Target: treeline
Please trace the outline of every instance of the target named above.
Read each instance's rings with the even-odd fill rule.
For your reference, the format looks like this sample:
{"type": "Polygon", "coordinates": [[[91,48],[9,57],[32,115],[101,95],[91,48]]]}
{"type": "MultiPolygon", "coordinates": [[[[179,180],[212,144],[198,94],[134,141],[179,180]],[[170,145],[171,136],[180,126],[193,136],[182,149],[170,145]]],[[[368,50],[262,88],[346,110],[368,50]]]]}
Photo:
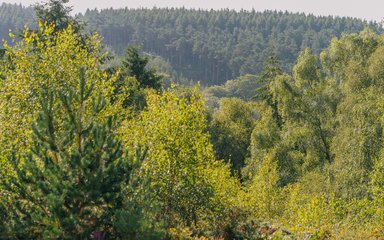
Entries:
{"type": "MultiPolygon", "coordinates": [[[[369,26],[374,32],[382,32],[380,24],[360,20],[355,18],[327,17],[318,17],[311,15],[272,11],[259,12],[253,11],[236,11],[224,9],[215,11],[179,9],[126,9],[87,10],[84,14],[77,17],[87,24],[88,31],[98,31],[104,39],[104,43],[112,47],[118,55],[123,55],[125,48],[130,44],[142,45],[145,52],[152,55],[159,56],[176,71],[177,81],[185,83],[190,80],[206,85],[222,84],[226,81],[245,74],[259,74],[264,67],[264,63],[271,50],[275,51],[283,69],[289,73],[300,51],[308,47],[316,54],[327,47],[332,37],[340,37],[343,32],[358,32],[369,26]]],[[[0,37],[8,39],[8,29],[17,29],[33,19],[33,8],[23,8],[18,5],[3,4],[0,8],[0,19],[2,24],[0,37]]]]}
{"type": "Polygon", "coordinates": [[[267,11],[266,12],[222,10],[215,11],[179,9],[120,9],[88,10],[81,19],[87,23],[90,30],[96,30],[105,38],[105,43],[112,46],[120,55],[129,43],[143,45],[144,51],[160,56],[170,63],[174,69],[188,79],[199,80],[205,85],[222,84],[227,80],[232,79],[244,74],[260,74],[271,47],[275,50],[284,70],[290,71],[300,51],[309,46],[316,54],[326,48],[333,37],[340,37],[343,32],[358,32],[367,26],[377,32],[382,32],[379,24],[366,22],[359,19],[335,17],[317,17],[312,15],[298,14],[292,14],[287,12],[267,11]]]}
{"type": "Polygon", "coordinates": [[[16,4],[12,4],[2,3],[0,6],[0,38],[5,40],[9,42],[12,42],[9,36],[11,30],[14,34],[21,33],[21,31],[24,27],[29,25],[33,25],[35,21],[35,13],[33,8],[29,7],[25,7],[21,5],[16,4]]]}

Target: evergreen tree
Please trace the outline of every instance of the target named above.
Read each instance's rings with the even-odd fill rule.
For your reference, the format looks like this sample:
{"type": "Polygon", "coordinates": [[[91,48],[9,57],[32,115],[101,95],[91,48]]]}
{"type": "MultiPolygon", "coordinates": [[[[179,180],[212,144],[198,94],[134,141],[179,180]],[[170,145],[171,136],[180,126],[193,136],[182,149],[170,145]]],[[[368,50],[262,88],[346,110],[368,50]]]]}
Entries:
{"type": "Polygon", "coordinates": [[[77,33],[80,30],[81,26],[78,21],[75,21],[70,15],[71,10],[72,12],[72,7],[65,6],[70,0],[49,0],[48,2],[35,5],[35,9],[36,15],[39,21],[49,24],[53,24],[55,27],[55,32],[68,28],[69,24],[73,26],[77,33]]]}
{"type": "Polygon", "coordinates": [[[156,74],[156,71],[153,69],[146,69],[149,59],[146,57],[140,56],[138,47],[133,46],[129,46],[126,51],[126,57],[122,63],[122,78],[129,76],[134,77],[138,80],[140,88],[152,88],[158,90],[161,88],[161,84],[162,76],[156,74]]]}
{"type": "Polygon", "coordinates": [[[100,94],[98,98],[92,98],[93,85],[87,86],[83,71],[81,71],[79,92],[70,89],[66,95],[48,89],[42,90],[40,101],[42,109],[32,127],[34,142],[29,156],[14,156],[13,166],[16,170],[17,175],[10,180],[6,187],[15,196],[15,200],[7,213],[7,220],[17,238],[40,239],[84,239],[89,237],[93,232],[116,236],[114,225],[116,212],[123,210],[124,188],[128,183],[130,177],[131,167],[121,144],[114,136],[115,127],[113,117],[98,121],[94,117],[100,112],[105,110],[106,102],[100,94]],[[57,117],[58,112],[63,113],[63,124],[58,124],[57,117]],[[86,109],[92,109],[91,114],[86,114],[86,109]],[[59,104],[55,104],[55,98],[60,98],[59,104]]]}
{"type": "Polygon", "coordinates": [[[273,49],[267,59],[266,64],[259,80],[261,86],[257,90],[255,97],[255,99],[267,101],[265,102],[272,108],[273,112],[273,116],[280,129],[282,126],[282,118],[279,113],[278,107],[278,103],[277,103],[273,93],[275,89],[270,89],[273,87],[273,83],[276,79],[276,77],[282,74],[282,69],[281,71],[280,64],[276,53],[273,49]]]}

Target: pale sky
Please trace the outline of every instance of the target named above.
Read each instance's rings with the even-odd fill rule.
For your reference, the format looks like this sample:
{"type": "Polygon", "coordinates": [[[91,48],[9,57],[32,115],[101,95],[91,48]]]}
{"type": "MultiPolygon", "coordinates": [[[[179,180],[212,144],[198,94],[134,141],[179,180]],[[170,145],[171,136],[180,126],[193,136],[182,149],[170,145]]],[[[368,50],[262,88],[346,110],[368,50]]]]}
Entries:
{"type": "MultiPolygon", "coordinates": [[[[253,8],[258,11],[269,10],[287,10],[290,12],[299,12],[312,13],[316,15],[324,15],[345,16],[356,17],[368,20],[374,20],[378,22],[382,21],[384,17],[384,0],[302,0],[87,0],[70,0],[70,5],[74,6],[74,12],[83,12],[88,8],[92,9],[96,8],[100,9],[109,7],[118,8],[124,7],[133,8],[145,7],[149,8],[156,7],[184,7],[188,8],[217,9],[226,8],[238,10],[243,9],[250,10],[253,8]]],[[[27,6],[36,2],[36,0],[6,0],[0,2],[15,3],[21,3],[27,6]]]]}

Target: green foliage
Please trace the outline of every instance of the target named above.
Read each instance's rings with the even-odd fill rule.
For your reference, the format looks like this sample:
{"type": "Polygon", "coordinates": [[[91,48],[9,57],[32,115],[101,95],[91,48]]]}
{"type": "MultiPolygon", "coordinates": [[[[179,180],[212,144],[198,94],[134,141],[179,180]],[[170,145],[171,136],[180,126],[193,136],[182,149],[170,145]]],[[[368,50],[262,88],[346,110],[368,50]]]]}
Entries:
{"type": "MultiPolygon", "coordinates": [[[[364,238],[381,236],[382,210],[382,169],[381,165],[382,141],[382,92],[381,53],[382,38],[365,29],[361,34],[345,35],[339,40],[335,39],[327,50],[321,54],[321,62],[307,49],[299,57],[293,69],[293,78],[288,75],[274,74],[272,63],[269,79],[258,91],[264,94],[255,105],[259,115],[251,136],[250,154],[242,171],[248,195],[242,195],[244,208],[250,211],[249,215],[260,219],[279,222],[287,226],[300,238],[310,237],[316,239],[333,237],[342,239],[355,237],[364,238]]],[[[223,91],[222,96],[228,93],[223,91]]]]}
{"type": "Polygon", "coordinates": [[[203,92],[203,95],[206,99],[205,103],[210,109],[215,109],[219,107],[219,103],[221,98],[239,98],[245,101],[250,101],[254,97],[255,91],[259,86],[258,77],[255,75],[246,74],[248,75],[243,75],[236,79],[232,80],[228,80],[224,85],[207,87],[203,92]]]}
{"type": "Polygon", "coordinates": [[[382,32],[380,24],[364,22],[358,19],[334,17],[318,17],[310,15],[273,11],[258,12],[254,11],[237,11],[224,9],[215,11],[179,9],[157,9],[119,9],[89,10],[83,16],[84,21],[88,23],[88,30],[95,30],[104,35],[106,44],[113,46],[117,53],[122,53],[128,44],[139,44],[144,46],[144,51],[154,55],[158,55],[170,63],[173,69],[180,75],[195,82],[199,81],[205,86],[225,84],[226,80],[237,78],[242,75],[249,74],[260,75],[266,63],[265,61],[269,54],[269,47],[274,46],[277,57],[282,63],[281,68],[286,72],[290,71],[300,51],[309,47],[317,54],[328,46],[330,40],[334,37],[340,37],[343,32],[360,32],[366,25],[378,32],[382,32]]]}
{"type": "Polygon", "coordinates": [[[340,97],[337,87],[333,81],[320,76],[320,70],[315,56],[312,56],[307,49],[299,58],[294,68],[294,79],[287,75],[277,75],[276,69],[268,74],[276,77],[269,79],[268,87],[263,90],[265,94],[264,105],[259,105],[260,118],[255,127],[251,139],[250,157],[248,161],[248,165],[244,171],[249,175],[254,175],[260,163],[264,160],[265,156],[275,150],[275,157],[277,161],[280,174],[280,184],[285,185],[296,181],[300,176],[323,166],[327,162],[331,162],[333,158],[331,151],[331,143],[335,133],[335,120],[336,110],[340,97]]]}
{"type": "Polygon", "coordinates": [[[288,188],[289,194],[289,198],[286,204],[286,210],[282,219],[286,223],[292,226],[292,228],[295,232],[310,233],[330,231],[340,220],[344,211],[342,207],[343,206],[339,199],[328,193],[331,187],[329,178],[318,172],[311,172],[300,179],[298,183],[288,188]]]}
{"type": "Polygon", "coordinates": [[[270,150],[272,150],[280,141],[280,131],[272,115],[272,111],[270,107],[265,104],[260,104],[257,108],[260,115],[259,119],[255,122],[255,127],[251,135],[250,153],[250,157],[246,161],[246,165],[243,169],[243,173],[242,174],[245,179],[252,179],[260,165],[270,150]]]}
{"type": "Polygon", "coordinates": [[[340,39],[334,38],[328,48],[318,55],[324,41],[342,29],[361,29],[360,22],[350,19],[305,17],[306,27],[295,28],[301,16],[272,12],[261,13],[251,12],[215,11],[211,12],[161,9],[87,11],[85,18],[93,16],[95,21],[109,15],[110,34],[117,31],[115,44],[129,35],[129,42],[144,43],[145,52],[158,54],[163,57],[150,57],[169,74],[181,79],[202,79],[206,85],[219,84],[244,72],[261,75],[244,75],[219,86],[205,88],[203,99],[199,90],[183,86],[160,91],[162,77],[152,69],[147,56],[142,56],[137,48],[130,46],[121,66],[104,70],[112,64],[103,52],[98,35],[84,36],[80,34],[77,23],[68,15],[70,8],[65,7],[66,0],[49,2],[37,7],[37,16],[49,23],[41,23],[37,31],[25,30],[21,41],[12,46],[5,44],[0,66],[0,237],[57,239],[88,238],[93,231],[107,232],[114,239],[256,239],[321,239],[382,238],[384,234],[383,223],[384,174],[383,159],[383,58],[384,38],[367,29],[358,34],[344,34],[340,39]],[[297,54],[300,49],[305,49],[298,56],[291,74],[285,73],[297,54]],[[323,20],[336,25],[327,33],[322,30],[323,20]],[[268,53],[267,45],[276,47],[273,54],[268,53]],[[124,22],[121,28],[115,26],[114,20],[124,22]],[[287,16],[296,16],[294,25],[287,16]],[[276,17],[280,22],[270,29],[276,17]],[[311,53],[308,45],[316,46],[311,53]]]}
{"type": "Polygon", "coordinates": [[[114,84],[114,94],[112,98],[113,103],[117,99],[123,99],[123,107],[136,113],[144,109],[146,105],[145,92],[149,89],[161,90],[163,75],[158,75],[154,69],[148,69],[148,64],[149,58],[141,56],[137,47],[130,45],[126,51],[126,56],[123,60],[120,68],[118,69],[114,68],[110,69],[111,72],[118,75],[117,81],[114,84]]]}
{"type": "Polygon", "coordinates": [[[1,38],[8,42],[12,42],[12,38],[10,32],[17,33],[22,29],[26,27],[33,27],[37,26],[35,19],[36,17],[34,9],[30,7],[23,6],[19,4],[11,4],[3,2],[0,6],[0,34],[1,38]]]}
{"type": "Polygon", "coordinates": [[[240,169],[244,167],[244,161],[248,154],[248,148],[250,144],[250,138],[252,130],[254,126],[254,112],[251,105],[237,98],[225,98],[220,101],[220,106],[218,110],[213,113],[210,130],[212,141],[216,154],[216,159],[222,159],[231,163],[232,172],[240,173],[240,169]]]}
{"type": "Polygon", "coordinates": [[[155,240],[164,238],[166,235],[166,230],[162,221],[156,223],[156,219],[148,218],[148,214],[145,212],[149,209],[144,205],[140,205],[129,200],[127,201],[131,197],[126,196],[126,201],[122,210],[116,210],[114,219],[113,226],[117,233],[111,236],[113,237],[123,239],[141,239],[146,240],[153,239],[155,240]]]}
{"type": "Polygon", "coordinates": [[[112,102],[114,103],[120,99],[122,99],[122,105],[125,109],[129,109],[132,112],[138,112],[146,107],[145,92],[140,86],[140,84],[135,77],[126,77],[124,78],[120,76],[114,85],[114,93],[112,97],[112,102]]]}
{"type": "Polygon", "coordinates": [[[248,194],[250,194],[250,198],[251,200],[247,203],[251,205],[249,205],[247,210],[251,212],[251,214],[255,219],[259,219],[263,221],[270,221],[277,218],[283,214],[284,208],[284,193],[283,189],[279,188],[279,179],[280,179],[277,162],[276,162],[272,151],[272,153],[266,156],[264,160],[260,165],[256,174],[251,181],[248,186],[248,194]]]}
{"type": "MultiPolygon", "coordinates": [[[[332,37],[339,37],[345,32],[351,33],[362,31],[367,25],[376,32],[383,32],[379,23],[367,22],[360,19],[330,16],[326,17],[318,17],[313,15],[295,14],[285,12],[269,11],[262,12],[250,11],[219,10],[215,11],[176,9],[157,9],[117,9],[89,10],[79,16],[76,20],[88,23],[87,31],[92,32],[98,31],[103,37],[106,44],[113,47],[114,51],[122,55],[128,44],[134,44],[143,45],[145,52],[161,57],[169,63],[175,71],[179,82],[184,83],[184,79],[192,79],[195,83],[200,80],[203,85],[223,84],[229,79],[233,79],[245,74],[260,74],[265,64],[265,60],[269,53],[268,47],[272,45],[276,51],[277,57],[281,60],[284,71],[290,71],[302,49],[309,47],[317,54],[327,47],[332,37]]],[[[23,28],[26,22],[32,27],[36,25],[33,8],[3,3],[0,7],[0,37],[9,40],[9,29],[16,31],[23,28]]],[[[44,20],[52,23],[54,19],[63,19],[58,26],[71,21],[65,14],[68,9],[65,4],[66,0],[52,0],[45,4],[39,4],[40,8],[45,10],[44,20]]]]}
{"type": "Polygon", "coordinates": [[[337,114],[336,118],[338,125],[334,139],[331,144],[332,154],[335,155],[333,168],[336,174],[336,185],[337,193],[345,198],[353,198],[357,197],[362,198],[367,197],[367,188],[369,180],[369,175],[373,165],[374,160],[378,158],[382,147],[382,125],[381,120],[383,113],[380,106],[382,101],[380,95],[383,88],[380,80],[380,71],[377,70],[380,63],[380,46],[384,45],[381,38],[368,29],[366,29],[359,34],[347,35],[338,40],[333,40],[329,48],[321,54],[321,58],[326,70],[340,83],[340,89],[343,97],[337,107],[337,114]]]}
{"type": "Polygon", "coordinates": [[[261,85],[257,88],[256,95],[253,97],[257,100],[261,101],[265,101],[272,109],[272,114],[277,124],[281,129],[282,123],[282,117],[279,112],[277,98],[280,95],[279,92],[275,92],[279,89],[279,84],[282,82],[278,80],[278,76],[280,79],[282,75],[282,69],[281,71],[280,64],[274,51],[270,53],[267,59],[266,64],[259,80],[260,84],[261,85]]]}
{"type": "Polygon", "coordinates": [[[279,184],[284,185],[295,181],[300,173],[300,149],[296,149],[297,143],[295,137],[301,134],[300,131],[292,133],[293,127],[298,125],[291,125],[291,119],[294,108],[298,106],[297,98],[293,90],[290,77],[286,75],[279,75],[270,84],[268,91],[269,99],[264,101],[264,103],[259,105],[258,111],[260,114],[260,120],[256,124],[251,137],[250,157],[245,175],[251,177],[255,174],[259,166],[264,160],[266,156],[276,149],[275,156],[277,162],[280,175],[279,184]],[[273,107],[269,104],[272,103],[273,107]]]}
{"type": "Polygon", "coordinates": [[[122,71],[121,73],[123,78],[128,76],[135,77],[139,83],[139,87],[144,88],[152,88],[158,90],[161,88],[161,84],[162,76],[156,74],[156,71],[153,69],[147,69],[147,65],[149,60],[148,57],[144,57],[140,56],[138,48],[131,45],[126,49],[126,56],[122,63],[122,71]]]}
{"type": "Polygon", "coordinates": [[[380,157],[380,160],[376,161],[373,170],[371,177],[370,187],[370,191],[372,195],[373,199],[373,203],[375,222],[379,224],[384,222],[384,166],[383,162],[380,157]]]}
{"type": "Polygon", "coordinates": [[[293,68],[293,76],[295,79],[297,85],[302,88],[310,87],[313,84],[319,81],[319,68],[317,65],[318,60],[317,60],[316,56],[311,55],[310,50],[311,49],[307,48],[299,55],[296,65],[293,68]]]}
{"type": "MultiPolygon", "coordinates": [[[[9,184],[9,179],[15,176],[19,169],[15,166],[11,167],[12,154],[23,157],[19,160],[23,163],[31,151],[34,141],[31,124],[37,121],[37,113],[43,111],[41,95],[41,89],[45,89],[50,93],[46,94],[45,98],[51,94],[56,94],[50,103],[55,110],[52,112],[54,119],[54,125],[61,130],[65,129],[65,121],[66,113],[65,108],[59,106],[63,104],[57,93],[67,96],[79,94],[81,89],[79,85],[78,78],[81,72],[88,80],[83,87],[87,89],[93,88],[85,102],[89,105],[102,94],[107,100],[102,103],[106,106],[96,112],[90,107],[84,109],[84,118],[91,119],[95,121],[105,122],[110,116],[116,116],[117,111],[124,116],[121,101],[117,98],[113,106],[109,100],[113,92],[113,84],[116,78],[115,76],[108,77],[106,73],[98,67],[102,57],[99,50],[101,45],[98,35],[96,35],[83,40],[80,35],[76,34],[71,26],[59,32],[54,32],[53,26],[41,25],[37,32],[26,31],[22,40],[12,47],[5,44],[6,51],[0,67],[1,75],[5,78],[0,83],[0,113],[0,159],[1,164],[0,187],[0,204],[13,204],[15,197],[12,191],[4,189],[4,184],[9,184]],[[83,44],[85,40],[86,49],[83,44]],[[83,69],[82,73],[79,66],[83,69]]],[[[79,103],[73,100],[73,108],[80,108],[79,103]]]]}
{"type": "Polygon", "coordinates": [[[351,238],[368,238],[372,236],[380,236],[380,220],[382,205],[379,200],[378,189],[380,189],[380,161],[374,162],[379,159],[382,147],[382,99],[379,92],[382,91],[380,63],[382,39],[369,30],[365,30],[359,34],[343,36],[340,40],[334,39],[329,48],[321,54],[321,67],[308,51],[303,53],[294,69],[294,76],[297,88],[295,92],[299,94],[299,109],[290,104],[291,114],[283,115],[288,117],[284,122],[283,130],[290,128],[290,140],[298,129],[293,127],[292,122],[301,123],[301,129],[306,129],[306,135],[310,137],[303,146],[313,165],[309,168],[305,161],[298,181],[290,189],[290,203],[286,205],[285,222],[298,232],[316,233],[313,237],[327,233],[340,239],[351,238]],[[373,195],[373,201],[369,198],[373,195]]]}
{"type": "Polygon", "coordinates": [[[81,27],[79,22],[75,21],[70,15],[72,8],[65,5],[70,1],[68,0],[49,0],[48,2],[37,4],[34,7],[37,17],[39,22],[43,22],[49,25],[54,25],[55,32],[66,29],[71,25],[75,30],[76,34],[80,31],[81,27]]]}
{"type": "MultiPolygon", "coordinates": [[[[37,33],[33,32],[25,31],[24,38],[13,47],[5,44],[6,52],[6,58],[1,65],[1,73],[4,77],[4,81],[0,81],[0,90],[1,94],[0,99],[0,125],[2,126],[0,132],[0,152],[9,151],[12,147],[28,149],[31,134],[30,125],[35,119],[36,113],[42,109],[39,104],[38,93],[40,88],[51,89],[54,91],[62,91],[64,95],[70,85],[75,89],[78,84],[77,79],[80,73],[79,66],[83,67],[86,76],[89,80],[87,84],[93,83],[95,90],[93,93],[102,92],[107,100],[113,94],[113,84],[116,80],[116,76],[108,77],[106,73],[98,68],[99,63],[103,57],[100,53],[101,42],[97,35],[87,38],[85,44],[89,48],[84,48],[82,42],[82,38],[76,34],[71,26],[55,34],[53,26],[41,25],[37,33]]],[[[105,112],[114,113],[122,110],[117,108],[121,105],[118,101],[113,108],[110,104],[99,117],[109,115],[105,112]]]]}
{"type": "Polygon", "coordinates": [[[113,236],[118,236],[113,226],[116,211],[122,209],[125,195],[124,187],[129,182],[131,168],[121,145],[114,135],[115,128],[115,120],[111,116],[104,121],[95,121],[95,117],[105,109],[106,103],[102,96],[94,97],[94,85],[86,83],[84,72],[81,71],[80,80],[76,89],[69,85],[67,92],[41,88],[39,100],[42,109],[32,127],[33,131],[33,142],[31,152],[28,156],[14,156],[12,165],[17,176],[12,178],[6,186],[10,192],[15,193],[15,200],[12,207],[8,212],[10,223],[14,236],[26,238],[39,238],[50,239],[54,238],[71,239],[75,236],[79,238],[87,238],[93,232],[100,231],[113,236]],[[57,120],[58,113],[63,114],[61,118],[63,125],[57,120]],[[59,104],[55,98],[60,98],[59,104]]]}
{"type": "Polygon", "coordinates": [[[212,146],[209,142],[209,136],[206,132],[205,108],[200,93],[196,90],[187,98],[179,98],[172,91],[163,93],[163,95],[149,94],[147,101],[148,107],[138,117],[127,122],[123,130],[127,146],[146,146],[148,150],[141,169],[140,175],[144,180],[143,185],[136,190],[138,196],[146,196],[149,205],[157,201],[161,206],[157,216],[165,221],[167,227],[190,226],[208,226],[199,224],[205,219],[211,219],[210,225],[215,217],[215,212],[224,214],[223,207],[231,207],[230,203],[238,191],[237,181],[231,178],[227,166],[219,162],[215,162],[214,154],[212,146]]]}
{"type": "Polygon", "coordinates": [[[143,145],[148,147],[148,153],[143,165],[143,171],[142,175],[150,177],[151,185],[144,191],[154,191],[156,198],[163,204],[162,209],[162,214],[166,219],[168,226],[175,226],[176,218],[181,219],[185,224],[189,225],[198,218],[198,211],[202,208],[207,208],[207,203],[212,195],[212,188],[206,184],[206,179],[199,174],[205,167],[205,162],[213,161],[213,152],[206,147],[208,140],[208,136],[203,133],[205,127],[204,123],[203,106],[195,95],[191,100],[191,104],[185,99],[178,99],[171,93],[166,93],[162,96],[151,94],[147,100],[148,104],[147,111],[142,112],[139,117],[128,124],[125,128],[126,141],[129,146],[143,145]]]}

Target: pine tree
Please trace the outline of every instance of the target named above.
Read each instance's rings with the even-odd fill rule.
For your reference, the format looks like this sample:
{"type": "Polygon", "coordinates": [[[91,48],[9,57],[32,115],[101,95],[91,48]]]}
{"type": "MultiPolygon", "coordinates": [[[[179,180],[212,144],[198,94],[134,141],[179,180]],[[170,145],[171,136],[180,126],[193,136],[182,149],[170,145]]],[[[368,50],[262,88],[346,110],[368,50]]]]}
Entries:
{"type": "MultiPolygon", "coordinates": [[[[126,53],[126,57],[122,62],[121,71],[118,77],[118,79],[114,84],[114,96],[112,99],[113,102],[118,95],[124,95],[123,107],[131,109],[134,112],[138,112],[142,110],[146,105],[145,93],[144,89],[149,89],[147,88],[158,90],[160,89],[162,85],[161,82],[164,76],[157,75],[155,69],[147,69],[147,65],[149,60],[148,57],[143,57],[141,56],[137,47],[131,45],[127,48],[126,53]]],[[[116,73],[117,69],[112,68],[108,70],[112,73],[116,73]]]]}
{"type": "Polygon", "coordinates": [[[155,69],[146,69],[149,59],[146,57],[140,56],[138,47],[133,46],[129,46],[126,51],[126,57],[122,63],[122,73],[123,77],[132,76],[130,77],[134,77],[138,80],[140,88],[152,88],[158,90],[161,88],[161,83],[162,77],[161,75],[157,75],[155,69]]]}
{"type": "Polygon", "coordinates": [[[277,103],[271,91],[271,87],[277,76],[282,74],[282,71],[280,67],[280,64],[275,51],[271,51],[271,52],[267,59],[266,64],[259,80],[261,86],[257,90],[256,94],[254,98],[258,100],[264,100],[272,108],[273,112],[273,116],[280,129],[282,126],[282,118],[279,113],[277,103]]]}
{"type": "Polygon", "coordinates": [[[7,219],[17,238],[37,239],[85,239],[95,232],[116,236],[114,225],[116,212],[123,210],[124,188],[128,183],[131,171],[130,162],[123,150],[121,143],[114,137],[114,117],[109,117],[105,120],[96,121],[94,116],[105,109],[106,102],[101,95],[97,98],[90,98],[94,86],[87,87],[83,70],[81,73],[78,91],[70,89],[66,95],[45,89],[41,94],[41,103],[42,109],[32,127],[34,142],[29,156],[14,156],[13,166],[18,174],[5,186],[17,197],[7,213],[7,219]],[[92,114],[84,114],[87,108],[92,108],[92,114]],[[55,104],[55,98],[60,98],[59,104],[55,104]],[[57,119],[58,113],[62,119],[57,119]]]}
{"type": "Polygon", "coordinates": [[[65,29],[70,25],[76,30],[76,34],[81,28],[81,24],[70,16],[70,12],[72,11],[72,7],[66,6],[69,0],[49,0],[48,2],[35,5],[35,9],[36,15],[39,21],[49,24],[53,24],[55,27],[55,32],[65,29]]]}

